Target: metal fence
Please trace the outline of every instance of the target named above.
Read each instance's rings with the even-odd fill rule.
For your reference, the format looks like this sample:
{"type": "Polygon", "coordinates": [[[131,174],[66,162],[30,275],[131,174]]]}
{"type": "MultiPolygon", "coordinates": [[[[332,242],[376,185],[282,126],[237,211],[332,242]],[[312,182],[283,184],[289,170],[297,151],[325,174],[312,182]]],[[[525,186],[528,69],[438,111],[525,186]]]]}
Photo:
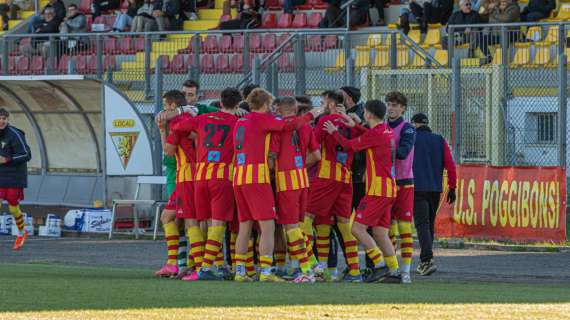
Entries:
{"type": "Polygon", "coordinates": [[[453,144],[456,159],[465,163],[483,163],[495,165],[566,165],[566,93],[567,89],[566,38],[568,27],[563,24],[542,24],[455,26],[430,28],[422,42],[416,35],[407,36],[396,30],[376,29],[349,31],[344,29],[312,30],[256,30],[153,33],[106,33],[74,34],[67,38],[57,35],[6,35],[2,37],[1,75],[79,73],[112,82],[146,113],[153,113],[160,103],[158,91],[180,88],[182,82],[189,78],[200,80],[202,100],[217,100],[219,92],[225,87],[256,83],[269,89],[276,95],[305,95],[318,97],[323,90],[349,85],[362,88],[363,99],[383,98],[388,91],[401,90],[410,100],[406,117],[420,111],[428,114],[434,130],[441,133],[453,144]]]}

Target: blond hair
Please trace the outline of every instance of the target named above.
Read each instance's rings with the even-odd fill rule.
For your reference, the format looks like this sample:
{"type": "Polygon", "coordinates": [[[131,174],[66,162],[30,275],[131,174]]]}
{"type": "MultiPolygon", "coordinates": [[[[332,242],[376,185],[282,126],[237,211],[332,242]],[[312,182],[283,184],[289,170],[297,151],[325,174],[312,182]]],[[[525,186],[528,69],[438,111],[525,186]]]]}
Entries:
{"type": "Polygon", "coordinates": [[[255,88],[247,97],[247,101],[251,110],[257,110],[261,109],[265,105],[270,105],[274,99],[273,95],[264,89],[260,88],[255,88]]]}

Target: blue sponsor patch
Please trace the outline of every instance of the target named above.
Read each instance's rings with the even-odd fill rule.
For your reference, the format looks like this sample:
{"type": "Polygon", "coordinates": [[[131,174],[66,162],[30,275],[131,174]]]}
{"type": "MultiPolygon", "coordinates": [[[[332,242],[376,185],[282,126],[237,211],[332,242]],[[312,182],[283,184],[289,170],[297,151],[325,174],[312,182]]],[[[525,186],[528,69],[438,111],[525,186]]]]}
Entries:
{"type": "Polygon", "coordinates": [[[236,156],[237,164],[239,165],[243,165],[245,164],[246,156],[245,158],[245,153],[238,153],[236,156]]]}
{"type": "Polygon", "coordinates": [[[392,166],[391,169],[391,175],[394,179],[396,177],[395,166],[392,166]]]}
{"type": "Polygon", "coordinates": [[[337,162],[342,164],[345,165],[346,165],[348,156],[346,152],[343,152],[339,151],[338,153],[337,151],[336,160],[337,162]]]}
{"type": "Polygon", "coordinates": [[[294,161],[295,159],[295,164],[296,168],[302,168],[303,166],[303,161],[302,156],[295,156],[294,161]]]}
{"type": "Polygon", "coordinates": [[[213,163],[218,163],[220,160],[220,152],[215,150],[212,150],[208,152],[208,162],[213,163]]]}

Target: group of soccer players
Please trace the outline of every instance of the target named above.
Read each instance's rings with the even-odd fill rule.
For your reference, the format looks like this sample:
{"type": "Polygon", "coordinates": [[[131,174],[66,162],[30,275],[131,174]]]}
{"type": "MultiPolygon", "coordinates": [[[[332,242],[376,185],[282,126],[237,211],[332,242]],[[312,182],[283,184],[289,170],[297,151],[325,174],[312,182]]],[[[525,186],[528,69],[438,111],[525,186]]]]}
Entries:
{"type": "Polygon", "coordinates": [[[167,245],[167,262],[155,275],[162,277],[175,277],[187,281],[232,279],[239,282],[258,281],[279,282],[290,280],[297,283],[333,280],[328,266],[333,226],[341,242],[347,267],[340,280],[348,282],[410,283],[411,254],[413,249],[411,223],[413,207],[413,141],[407,141],[414,128],[402,118],[407,99],[399,92],[388,93],[385,100],[388,106],[378,100],[369,100],[364,106],[363,120],[353,114],[346,114],[342,94],[336,91],[323,91],[320,107],[300,112],[295,98],[287,97],[276,99],[264,89],[258,88],[243,94],[235,88],[227,88],[221,92],[219,110],[201,106],[188,106],[188,92],[168,91],[163,96],[164,111],[156,117],[165,155],[176,157],[176,185],[161,216],[167,245]],[[366,160],[365,193],[354,213],[352,207],[353,194],[351,166],[355,152],[364,152],[366,160]],[[189,248],[185,266],[179,269],[179,254],[182,235],[187,237],[189,248]],[[362,273],[358,253],[358,244],[364,248],[371,268],[362,273]],[[400,267],[396,255],[394,233],[399,233],[402,259],[400,267]],[[224,261],[224,245],[227,261],[232,265],[226,267],[224,261]],[[390,122],[385,121],[387,112],[390,122]]]}

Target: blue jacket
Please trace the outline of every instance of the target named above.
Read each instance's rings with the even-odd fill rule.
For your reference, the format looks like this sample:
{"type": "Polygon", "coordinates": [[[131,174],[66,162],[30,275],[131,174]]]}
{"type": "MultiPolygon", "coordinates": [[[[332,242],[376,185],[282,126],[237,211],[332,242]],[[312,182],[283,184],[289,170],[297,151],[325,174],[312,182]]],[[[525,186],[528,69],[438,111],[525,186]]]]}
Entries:
{"type": "Polygon", "coordinates": [[[449,147],[445,139],[441,135],[432,133],[430,128],[426,126],[421,126],[416,131],[415,150],[413,166],[413,170],[415,182],[415,192],[442,192],[443,173],[446,168],[448,172],[448,184],[450,189],[455,189],[456,185],[456,180],[455,165],[453,161],[449,147]]]}
{"type": "Polygon", "coordinates": [[[27,163],[31,158],[31,152],[29,147],[26,142],[24,132],[12,126],[8,125],[5,129],[0,130],[0,156],[8,158],[8,162],[4,164],[0,164],[0,188],[27,188],[27,163]]]}

